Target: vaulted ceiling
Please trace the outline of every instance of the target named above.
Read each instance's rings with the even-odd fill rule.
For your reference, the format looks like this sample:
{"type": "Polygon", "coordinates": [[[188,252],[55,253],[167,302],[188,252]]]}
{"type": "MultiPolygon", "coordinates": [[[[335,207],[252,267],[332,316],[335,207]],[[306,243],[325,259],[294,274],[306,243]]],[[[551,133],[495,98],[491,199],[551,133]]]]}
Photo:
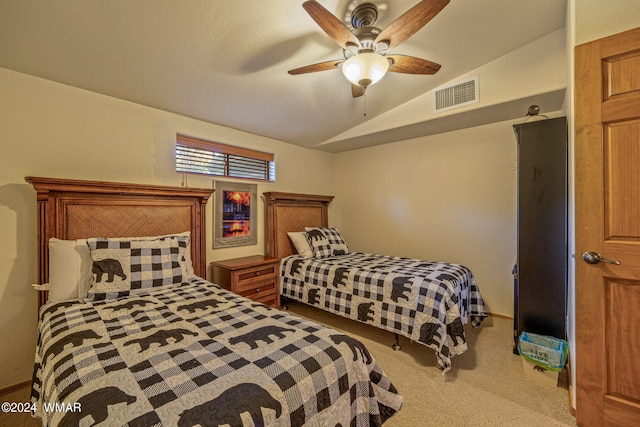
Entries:
{"type": "MultiPolygon", "coordinates": [[[[552,0],[453,0],[430,22],[404,43],[389,52],[421,57],[443,65],[436,75],[413,75],[389,73],[377,84],[369,87],[365,97],[353,98],[349,83],[339,70],[292,76],[286,71],[302,66],[343,57],[342,49],[324,33],[302,7],[302,0],[190,0],[186,1],[168,0],[0,0],[0,67],[28,74],[61,83],[298,145],[313,148],[406,102],[564,26],[566,1],[552,0]]],[[[380,9],[376,27],[384,28],[415,4],[417,0],[368,0],[380,9]]],[[[317,0],[330,12],[342,19],[350,6],[348,0],[317,0]]]]}

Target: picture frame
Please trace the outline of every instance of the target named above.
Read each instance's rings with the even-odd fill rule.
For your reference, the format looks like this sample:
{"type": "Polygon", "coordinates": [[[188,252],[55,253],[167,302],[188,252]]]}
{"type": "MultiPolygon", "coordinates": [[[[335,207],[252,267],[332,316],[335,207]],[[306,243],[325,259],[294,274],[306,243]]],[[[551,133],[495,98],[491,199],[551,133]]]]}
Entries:
{"type": "Polygon", "coordinates": [[[257,185],[220,181],[214,181],[214,197],[215,201],[214,212],[214,248],[220,248],[253,245],[257,245],[257,233],[258,229],[257,216],[257,185]]]}

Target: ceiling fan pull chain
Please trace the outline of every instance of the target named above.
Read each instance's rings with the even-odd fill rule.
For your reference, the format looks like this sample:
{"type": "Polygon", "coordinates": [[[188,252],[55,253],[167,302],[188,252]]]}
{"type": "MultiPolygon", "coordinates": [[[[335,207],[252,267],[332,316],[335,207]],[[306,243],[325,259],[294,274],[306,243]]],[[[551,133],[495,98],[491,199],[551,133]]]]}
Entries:
{"type": "Polygon", "coordinates": [[[367,114],[366,111],[366,92],[363,96],[363,115],[365,118],[367,114]]]}

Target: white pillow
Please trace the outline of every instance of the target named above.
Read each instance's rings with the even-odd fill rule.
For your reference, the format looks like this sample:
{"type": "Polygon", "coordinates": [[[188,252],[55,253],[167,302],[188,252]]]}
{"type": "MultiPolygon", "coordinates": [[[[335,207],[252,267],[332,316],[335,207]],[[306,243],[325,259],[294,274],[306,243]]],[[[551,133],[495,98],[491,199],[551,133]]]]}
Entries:
{"type": "Polygon", "coordinates": [[[300,231],[302,232],[287,232],[288,236],[292,242],[296,249],[299,255],[306,258],[309,258],[313,256],[313,253],[306,236],[306,232],[300,231]]]}
{"type": "Polygon", "coordinates": [[[53,237],[49,241],[49,287],[48,302],[58,302],[66,300],[76,300],[85,298],[92,281],[92,261],[86,239],[68,240],[62,240],[53,237]]]}

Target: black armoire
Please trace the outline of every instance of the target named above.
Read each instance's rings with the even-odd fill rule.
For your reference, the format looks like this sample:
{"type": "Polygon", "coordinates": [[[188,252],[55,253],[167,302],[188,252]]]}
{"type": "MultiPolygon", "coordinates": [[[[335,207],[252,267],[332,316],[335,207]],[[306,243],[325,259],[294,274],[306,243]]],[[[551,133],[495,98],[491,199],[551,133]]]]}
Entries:
{"type": "Polygon", "coordinates": [[[514,268],[514,351],[517,355],[517,339],[523,331],[566,339],[566,321],[568,254],[568,146],[566,117],[525,122],[514,126],[518,146],[517,225],[517,259],[514,268]]]}

